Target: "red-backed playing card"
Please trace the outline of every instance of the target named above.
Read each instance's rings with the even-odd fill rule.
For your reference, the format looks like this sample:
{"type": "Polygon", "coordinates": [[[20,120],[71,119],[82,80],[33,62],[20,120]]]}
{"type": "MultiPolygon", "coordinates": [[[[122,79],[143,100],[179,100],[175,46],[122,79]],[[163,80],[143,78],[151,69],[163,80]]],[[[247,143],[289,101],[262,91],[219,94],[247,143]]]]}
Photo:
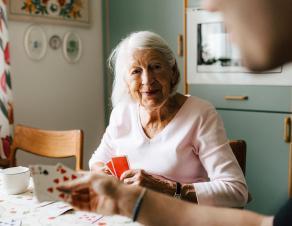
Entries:
{"type": "Polygon", "coordinates": [[[117,178],[121,179],[120,178],[120,177],[124,171],[129,170],[129,166],[128,161],[126,156],[118,156],[116,157],[112,157],[112,161],[111,159],[117,178]]]}
{"type": "Polygon", "coordinates": [[[106,165],[109,170],[113,176],[117,176],[115,171],[114,168],[112,161],[110,161],[106,163],[106,165]]]}

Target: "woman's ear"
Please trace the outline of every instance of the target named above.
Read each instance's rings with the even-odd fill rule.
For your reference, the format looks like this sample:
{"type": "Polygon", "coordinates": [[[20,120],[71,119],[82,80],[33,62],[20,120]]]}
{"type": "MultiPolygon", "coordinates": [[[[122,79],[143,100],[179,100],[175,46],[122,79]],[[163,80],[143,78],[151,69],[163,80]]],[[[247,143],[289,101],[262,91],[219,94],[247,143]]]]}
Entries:
{"type": "Polygon", "coordinates": [[[171,86],[172,88],[176,86],[179,80],[179,72],[176,61],[174,65],[172,68],[172,73],[173,71],[171,78],[171,86]]]}

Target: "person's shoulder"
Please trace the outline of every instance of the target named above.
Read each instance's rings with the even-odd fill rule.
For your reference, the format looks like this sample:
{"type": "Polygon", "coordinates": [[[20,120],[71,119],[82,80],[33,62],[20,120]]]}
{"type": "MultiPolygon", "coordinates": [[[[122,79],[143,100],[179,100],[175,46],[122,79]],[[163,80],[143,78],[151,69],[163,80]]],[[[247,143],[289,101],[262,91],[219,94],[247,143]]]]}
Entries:
{"type": "Polygon", "coordinates": [[[200,98],[196,96],[188,96],[187,103],[186,101],[187,107],[187,108],[195,110],[196,109],[202,111],[211,110],[215,109],[214,105],[212,104],[208,101],[204,99],[200,98]]]}
{"type": "Polygon", "coordinates": [[[118,103],[112,110],[111,114],[111,118],[119,118],[130,117],[131,114],[136,111],[137,107],[137,104],[131,101],[125,101],[118,103]]]}
{"type": "Polygon", "coordinates": [[[182,115],[185,121],[187,121],[192,122],[190,121],[197,122],[198,120],[202,120],[205,121],[207,118],[212,117],[216,117],[218,116],[218,112],[217,112],[215,107],[209,102],[199,97],[193,96],[189,96],[182,111],[181,117],[182,115]]]}

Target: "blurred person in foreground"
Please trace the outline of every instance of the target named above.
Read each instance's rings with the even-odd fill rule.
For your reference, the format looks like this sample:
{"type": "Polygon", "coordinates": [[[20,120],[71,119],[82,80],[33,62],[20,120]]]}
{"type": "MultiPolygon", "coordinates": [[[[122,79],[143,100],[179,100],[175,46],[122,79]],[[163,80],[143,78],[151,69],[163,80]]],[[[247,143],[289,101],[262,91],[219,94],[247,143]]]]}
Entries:
{"type": "MultiPolygon", "coordinates": [[[[64,191],[71,193],[72,200],[72,204],[77,208],[109,215],[115,214],[119,214],[130,217],[146,225],[153,226],[164,225],[223,226],[285,226],[292,225],[292,201],[290,198],[284,207],[283,206],[275,216],[266,216],[245,210],[240,210],[193,205],[189,203],[173,199],[172,198],[141,187],[131,186],[126,186],[114,179],[104,176],[90,173],[87,177],[61,188],[64,191]],[[80,198],[81,193],[83,198],[87,202],[82,202],[80,198]]],[[[203,3],[204,8],[213,11],[222,11],[227,28],[231,34],[233,41],[237,43],[241,49],[242,56],[245,63],[250,69],[257,70],[267,70],[279,66],[292,60],[292,27],[289,22],[292,21],[292,0],[205,0],[203,3]]]]}

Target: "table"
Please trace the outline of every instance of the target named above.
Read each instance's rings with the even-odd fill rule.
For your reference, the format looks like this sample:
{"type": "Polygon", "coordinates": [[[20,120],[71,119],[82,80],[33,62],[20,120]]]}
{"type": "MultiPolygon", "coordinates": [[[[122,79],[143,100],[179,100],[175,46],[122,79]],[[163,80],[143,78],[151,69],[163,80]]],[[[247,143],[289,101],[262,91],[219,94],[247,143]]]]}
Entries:
{"type": "Polygon", "coordinates": [[[0,176],[0,219],[16,219],[21,220],[21,226],[52,226],[56,225],[69,226],[93,226],[91,225],[100,226],[118,226],[122,225],[133,226],[142,226],[138,223],[132,222],[131,219],[116,215],[114,216],[104,216],[92,213],[85,212],[72,210],[63,214],[59,216],[55,217],[50,216],[50,211],[48,211],[50,205],[44,206],[40,205],[36,200],[33,195],[33,186],[32,179],[28,189],[25,193],[17,195],[8,195],[4,193],[1,178],[0,176]],[[90,220],[94,218],[94,221],[90,220]]]}

